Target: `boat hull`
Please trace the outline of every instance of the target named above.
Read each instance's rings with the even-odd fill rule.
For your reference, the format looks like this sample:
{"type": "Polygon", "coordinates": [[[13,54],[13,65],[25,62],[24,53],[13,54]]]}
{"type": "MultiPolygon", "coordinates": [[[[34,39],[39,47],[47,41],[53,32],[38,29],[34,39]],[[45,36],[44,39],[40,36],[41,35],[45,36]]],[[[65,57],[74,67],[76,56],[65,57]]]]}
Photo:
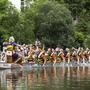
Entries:
{"type": "Polygon", "coordinates": [[[21,68],[21,65],[13,63],[10,63],[0,62],[0,69],[10,69],[21,68]]]}
{"type": "MultiPolygon", "coordinates": [[[[29,63],[22,63],[22,65],[14,63],[12,63],[0,62],[0,69],[11,69],[22,68],[26,68],[39,67],[49,67],[54,65],[51,64],[53,63],[46,63],[45,66],[44,66],[40,64],[32,63],[33,62],[29,63]]],[[[53,66],[60,67],[62,67],[62,66],[66,67],[70,66],[68,67],[76,67],[81,66],[79,67],[85,66],[90,67],[90,63],[83,63],[85,64],[81,63],[80,64],[74,63],[68,63],[70,64],[66,63],[57,63],[53,66]]]]}

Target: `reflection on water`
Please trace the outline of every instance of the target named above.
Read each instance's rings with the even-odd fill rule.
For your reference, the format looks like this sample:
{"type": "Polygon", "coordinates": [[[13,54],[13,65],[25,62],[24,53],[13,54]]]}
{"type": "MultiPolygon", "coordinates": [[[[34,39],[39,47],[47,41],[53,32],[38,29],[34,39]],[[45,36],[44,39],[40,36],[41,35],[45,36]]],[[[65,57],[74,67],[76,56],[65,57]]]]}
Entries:
{"type": "Polygon", "coordinates": [[[85,90],[90,90],[90,68],[88,67],[44,67],[46,68],[42,67],[44,68],[33,68],[29,70],[19,70],[21,69],[15,70],[16,69],[10,70],[11,69],[7,70],[0,70],[0,90],[83,90],[87,89],[85,90]]]}

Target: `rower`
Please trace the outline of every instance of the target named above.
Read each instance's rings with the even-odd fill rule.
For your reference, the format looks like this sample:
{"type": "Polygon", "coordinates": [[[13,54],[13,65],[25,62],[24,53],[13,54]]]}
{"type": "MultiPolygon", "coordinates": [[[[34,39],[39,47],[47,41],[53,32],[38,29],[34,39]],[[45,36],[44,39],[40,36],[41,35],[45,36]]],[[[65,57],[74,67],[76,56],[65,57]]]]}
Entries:
{"type": "Polygon", "coordinates": [[[63,49],[60,49],[60,51],[58,55],[61,59],[61,61],[62,59],[65,64],[65,58],[63,49]]]}
{"type": "Polygon", "coordinates": [[[48,55],[45,51],[44,58],[43,56],[44,61],[43,65],[44,67],[48,59],[48,55]]]}
{"type": "Polygon", "coordinates": [[[90,64],[90,51],[89,49],[87,53],[88,57],[88,61],[90,64]]]}
{"type": "Polygon", "coordinates": [[[77,49],[73,47],[71,50],[71,60],[77,61],[77,49]]]}
{"type": "Polygon", "coordinates": [[[43,50],[43,52],[42,50],[38,56],[38,59],[41,61],[43,61],[43,67],[45,65],[46,61],[45,54],[45,50],[43,50]]]}
{"type": "Polygon", "coordinates": [[[85,61],[84,50],[85,49],[81,48],[80,51],[79,55],[81,59],[83,64],[85,63],[85,61]]]}
{"type": "Polygon", "coordinates": [[[29,62],[34,62],[34,60],[35,56],[34,58],[35,48],[32,46],[31,45],[28,53],[28,56],[24,58],[29,62]]]}
{"type": "Polygon", "coordinates": [[[51,56],[53,60],[53,67],[56,63],[57,59],[57,54],[55,50],[53,48],[52,51],[51,56]]]}
{"type": "Polygon", "coordinates": [[[77,54],[77,64],[81,63],[80,62],[79,51],[80,53],[80,47],[79,47],[76,52],[77,54]]]}
{"type": "Polygon", "coordinates": [[[8,63],[12,63],[14,61],[12,59],[13,47],[12,45],[7,45],[6,58],[7,58],[6,62],[8,63]]]}
{"type": "Polygon", "coordinates": [[[70,51],[67,47],[66,50],[67,54],[66,52],[66,58],[68,62],[69,65],[70,61],[70,51]]]}
{"type": "Polygon", "coordinates": [[[51,61],[51,57],[52,49],[50,48],[48,48],[46,52],[48,55],[48,60],[51,61]]]}

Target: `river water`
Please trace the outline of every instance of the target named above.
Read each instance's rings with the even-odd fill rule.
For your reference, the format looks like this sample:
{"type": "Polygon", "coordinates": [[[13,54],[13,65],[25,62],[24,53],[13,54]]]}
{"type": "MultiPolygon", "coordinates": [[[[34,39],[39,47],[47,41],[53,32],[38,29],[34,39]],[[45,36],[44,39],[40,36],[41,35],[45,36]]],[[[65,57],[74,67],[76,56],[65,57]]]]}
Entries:
{"type": "Polygon", "coordinates": [[[0,70],[0,90],[90,90],[90,67],[86,67],[82,66],[84,67],[43,67],[31,68],[27,68],[23,70],[21,69],[16,69],[0,70]]]}

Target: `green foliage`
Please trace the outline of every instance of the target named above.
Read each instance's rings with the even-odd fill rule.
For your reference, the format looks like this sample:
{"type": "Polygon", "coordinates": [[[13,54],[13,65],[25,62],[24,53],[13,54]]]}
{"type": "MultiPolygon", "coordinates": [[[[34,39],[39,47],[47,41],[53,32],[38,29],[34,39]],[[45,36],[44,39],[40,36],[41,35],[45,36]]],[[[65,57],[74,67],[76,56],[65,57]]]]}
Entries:
{"type": "Polygon", "coordinates": [[[0,9],[1,13],[0,11],[0,18],[1,16],[0,21],[0,34],[2,39],[3,37],[3,40],[8,39],[9,36],[12,35],[15,37],[17,42],[22,43],[31,43],[33,41],[34,37],[34,33],[33,33],[31,25],[29,25],[27,21],[25,21],[24,13],[18,12],[16,8],[14,7],[13,6],[13,5],[6,0],[1,0],[0,3],[0,5],[2,5],[1,9],[0,7],[1,11],[0,9]]]}
{"type": "Polygon", "coordinates": [[[47,46],[55,47],[57,45],[65,47],[70,47],[74,46],[78,47],[81,46],[86,47],[90,47],[89,45],[90,43],[90,0],[35,0],[33,1],[35,2],[31,3],[32,0],[25,0],[26,5],[23,11],[23,12],[18,11],[8,0],[0,0],[0,38],[3,38],[3,42],[6,38],[7,40],[9,36],[12,35],[15,37],[16,41],[22,44],[25,43],[27,44],[32,43],[34,42],[35,38],[37,38],[43,43],[47,46]]]}
{"type": "Polygon", "coordinates": [[[83,46],[84,40],[84,36],[82,32],[75,32],[75,45],[78,47],[83,46]]]}
{"type": "Polygon", "coordinates": [[[2,17],[5,16],[6,11],[5,13],[6,10],[7,12],[8,4],[8,0],[0,0],[0,21],[2,17]]]}
{"type": "Polygon", "coordinates": [[[0,38],[4,39],[8,38],[9,35],[7,30],[5,28],[1,27],[0,28],[0,38]]]}
{"type": "MultiPolygon", "coordinates": [[[[7,37],[8,35],[8,31],[4,28],[6,27],[3,27],[2,23],[2,19],[6,16],[6,12],[9,4],[8,1],[9,0],[0,0],[0,38],[2,38],[2,39],[7,37]]],[[[1,42],[1,41],[0,40],[0,42],[1,42]]]]}
{"type": "Polygon", "coordinates": [[[86,37],[84,41],[84,45],[87,49],[87,47],[90,48],[90,33],[89,35],[88,33],[87,38],[86,37]]]}
{"type": "Polygon", "coordinates": [[[22,43],[20,44],[27,43],[25,44],[32,43],[34,40],[34,36],[35,38],[34,33],[32,29],[33,28],[30,23],[28,23],[24,15],[24,13],[21,13],[19,19],[18,23],[16,24],[14,29],[15,29],[13,32],[14,37],[15,36],[17,42],[22,43]]]}
{"type": "Polygon", "coordinates": [[[66,7],[56,2],[46,1],[48,0],[44,1],[45,2],[41,3],[38,1],[40,3],[36,4],[38,3],[34,3],[34,4],[30,9],[35,11],[36,12],[31,12],[32,16],[34,13],[33,19],[34,17],[34,32],[37,38],[38,36],[39,40],[40,40],[47,45],[51,45],[49,46],[55,45],[53,46],[59,45],[63,45],[63,43],[66,47],[65,43],[67,43],[70,35],[72,35],[73,31],[72,30],[72,17],[70,12],[67,8],[66,10],[66,7]]]}

